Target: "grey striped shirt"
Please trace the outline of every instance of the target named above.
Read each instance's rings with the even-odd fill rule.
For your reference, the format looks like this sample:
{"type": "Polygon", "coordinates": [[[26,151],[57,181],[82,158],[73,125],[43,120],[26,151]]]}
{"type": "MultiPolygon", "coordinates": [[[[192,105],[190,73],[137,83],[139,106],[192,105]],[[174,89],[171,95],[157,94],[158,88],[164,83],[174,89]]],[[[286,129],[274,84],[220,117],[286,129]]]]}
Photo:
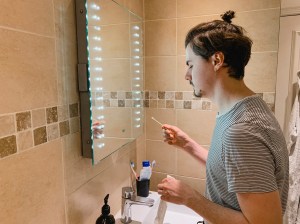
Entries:
{"type": "Polygon", "coordinates": [[[241,210],[235,193],[242,192],[270,192],[278,190],[281,198],[282,210],[284,213],[286,207],[288,188],[288,153],[285,140],[280,127],[272,112],[263,100],[258,96],[250,96],[240,101],[226,113],[217,117],[216,124],[206,165],[206,197],[212,201],[225,207],[231,208],[235,210],[241,210]]]}

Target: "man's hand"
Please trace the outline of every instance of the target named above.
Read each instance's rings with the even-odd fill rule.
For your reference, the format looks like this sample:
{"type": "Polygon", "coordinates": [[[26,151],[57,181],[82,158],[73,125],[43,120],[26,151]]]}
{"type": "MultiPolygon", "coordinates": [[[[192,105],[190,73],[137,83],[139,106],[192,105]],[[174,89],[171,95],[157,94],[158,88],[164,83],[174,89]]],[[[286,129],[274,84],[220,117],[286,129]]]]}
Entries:
{"type": "Polygon", "coordinates": [[[171,203],[187,205],[187,203],[189,199],[195,197],[195,190],[188,185],[172,177],[168,177],[164,179],[163,178],[162,182],[158,185],[158,193],[161,194],[161,199],[171,203]]]}

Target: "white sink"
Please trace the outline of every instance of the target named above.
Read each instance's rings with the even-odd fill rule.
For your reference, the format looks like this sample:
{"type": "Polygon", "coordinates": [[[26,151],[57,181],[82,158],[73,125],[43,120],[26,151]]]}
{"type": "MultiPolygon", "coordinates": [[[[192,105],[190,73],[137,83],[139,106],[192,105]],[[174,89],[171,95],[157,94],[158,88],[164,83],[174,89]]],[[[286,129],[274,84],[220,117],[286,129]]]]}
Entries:
{"type": "MultiPolygon", "coordinates": [[[[204,219],[192,210],[182,205],[178,205],[170,203],[167,203],[167,210],[164,219],[163,224],[181,224],[185,223],[192,224],[197,224],[198,221],[202,221],[204,219]]],[[[133,220],[132,224],[154,224],[154,222],[157,212],[160,201],[160,195],[156,192],[152,192],[149,194],[149,198],[151,198],[155,200],[154,206],[150,208],[146,206],[136,205],[131,206],[132,216],[132,220],[133,220]]],[[[115,217],[117,221],[116,224],[120,223],[121,212],[119,211],[116,215],[115,217]]]]}

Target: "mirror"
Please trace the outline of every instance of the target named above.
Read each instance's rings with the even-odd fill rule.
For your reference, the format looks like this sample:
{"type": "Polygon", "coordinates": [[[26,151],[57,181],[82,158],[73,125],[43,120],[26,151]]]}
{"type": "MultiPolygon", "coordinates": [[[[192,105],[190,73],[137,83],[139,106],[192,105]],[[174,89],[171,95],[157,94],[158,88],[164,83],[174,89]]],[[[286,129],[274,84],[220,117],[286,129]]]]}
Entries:
{"type": "MultiPolygon", "coordinates": [[[[93,165],[97,163],[127,143],[133,140],[143,132],[143,59],[142,18],[132,13],[126,8],[111,0],[87,0],[84,5],[86,14],[77,7],[81,14],[85,14],[86,21],[85,23],[87,48],[87,70],[85,75],[87,76],[87,88],[82,95],[88,95],[89,102],[83,102],[87,97],[81,97],[81,118],[83,119],[87,112],[90,117],[88,122],[81,121],[82,126],[88,123],[88,129],[82,130],[82,134],[87,131],[90,135],[82,139],[84,144],[88,142],[87,138],[91,139],[90,143],[92,150],[93,165]],[[89,112],[86,107],[89,107],[89,112]],[[91,129],[94,130],[91,134],[91,129]]],[[[79,35],[78,17],[77,19],[77,34],[79,35]]],[[[81,54],[79,45],[78,48],[78,55],[81,54]]],[[[79,61],[79,68],[81,64],[85,64],[79,61]]],[[[80,72],[83,66],[77,70],[80,72]]]]}

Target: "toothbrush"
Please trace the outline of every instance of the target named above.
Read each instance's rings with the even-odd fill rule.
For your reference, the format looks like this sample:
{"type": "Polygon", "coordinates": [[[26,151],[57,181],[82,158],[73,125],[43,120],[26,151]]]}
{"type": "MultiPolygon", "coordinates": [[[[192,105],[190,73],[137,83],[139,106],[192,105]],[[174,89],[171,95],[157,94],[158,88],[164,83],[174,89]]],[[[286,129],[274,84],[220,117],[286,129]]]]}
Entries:
{"type": "Polygon", "coordinates": [[[150,118],[153,120],[162,126],[164,125],[153,117],[150,118]]]}
{"type": "Polygon", "coordinates": [[[130,167],[132,172],[136,179],[137,181],[138,179],[138,178],[137,174],[133,168],[134,168],[134,162],[131,161],[130,163],[130,167]]]}
{"type": "Polygon", "coordinates": [[[153,169],[156,165],[156,161],[154,159],[151,164],[151,168],[153,169]]]}

